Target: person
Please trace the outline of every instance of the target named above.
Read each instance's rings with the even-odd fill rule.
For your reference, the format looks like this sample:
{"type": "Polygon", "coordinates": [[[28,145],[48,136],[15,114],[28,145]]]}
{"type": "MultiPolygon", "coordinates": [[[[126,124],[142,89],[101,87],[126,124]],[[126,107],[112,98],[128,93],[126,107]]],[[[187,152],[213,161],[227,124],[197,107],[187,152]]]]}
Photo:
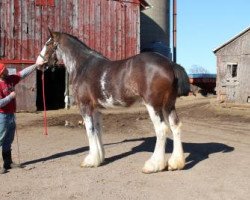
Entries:
{"type": "Polygon", "coordinates": [[[16,74],[10,75],[9,74],[8,70],[4,64],[0,62],[0,147],[2,147],[3,168],[0,167],[0,174],[6,173],[9,169],[14,168],[18,168],[23,167],[19,164],[15,164],[12,160],[11,149],[12,142],[13,142],[16,130],[15,114],[16,108],[16,104],[15,97],[16,99],[15,85],[19,83],[19,81],[23,79],[32,73],[36,69],[41,67],[45,62],[40,61],[35,64],[25,68],[16,74]]]}

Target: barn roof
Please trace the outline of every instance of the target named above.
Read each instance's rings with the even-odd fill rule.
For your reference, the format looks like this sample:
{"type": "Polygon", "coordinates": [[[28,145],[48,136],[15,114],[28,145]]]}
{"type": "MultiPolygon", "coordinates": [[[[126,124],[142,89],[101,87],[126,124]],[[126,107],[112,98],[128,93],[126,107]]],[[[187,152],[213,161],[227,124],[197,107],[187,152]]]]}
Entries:
{"type": "Polygon", "coordinates": [[[140,4],[140,8],[141,10],[145,10],[153,7],[149,2],[148,4],[148,0],[115,0],[113,1],[118,1],[126,3],[133,3],[140,4]]]}
{"type": "Polygon", "coordinates": [[[226,46],[237,39],[238,38],[240,37],[250,30],[250,27],[247,28],[235,36],[225,43],[213,50],[214,54],[215,53],[218,51],[222,48],[226,46]]]}
{"type": "Polygon", "coordinates": [[[144,10],[152,7],[151,3],[150,5],[146,0],[140,0],[141,9],[144,10]]]}

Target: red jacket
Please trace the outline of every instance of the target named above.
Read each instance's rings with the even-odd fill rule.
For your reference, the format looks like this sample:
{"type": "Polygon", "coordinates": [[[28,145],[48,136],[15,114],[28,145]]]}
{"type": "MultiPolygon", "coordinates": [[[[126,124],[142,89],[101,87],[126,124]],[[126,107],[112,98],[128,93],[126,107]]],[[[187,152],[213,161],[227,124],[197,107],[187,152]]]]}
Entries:
{"type": "MultiPolygon", "coordinates": [[[[0,80],[0,99],[4,98],[10,94],[14,89],[15,85],[21,80],[19,73],[15,75],[10,75],[4,80],[0,80]]],[[[8,104],[1,108],[0,109],[0,113],[4,113],[8,114],[11,113],[15,113],[16,109],[16,103],[15,99],[12,99],[8,104]]]]}

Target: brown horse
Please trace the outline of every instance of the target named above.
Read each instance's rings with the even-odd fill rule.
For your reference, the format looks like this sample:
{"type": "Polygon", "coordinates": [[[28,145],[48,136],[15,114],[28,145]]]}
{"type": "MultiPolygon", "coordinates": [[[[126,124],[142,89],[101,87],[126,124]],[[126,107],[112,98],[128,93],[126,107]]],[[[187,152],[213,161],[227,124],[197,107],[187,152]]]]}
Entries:
{"type": "Polygon", "coordinates": [[[65,33],[55,32],[50,32],[51,37],[42,50],[38,59],[46,59],[50,65],[55,63],[56,59],[62,59],[68,71],[73,89],[74,96],[77,103],[86,126],[86,130],[89,142],[89,153],[80,166],[87,167],[96,167],[100,165],[104,162],[104,150],[101,137],[101,129],[99,108],[104,108],[120,106],[127,107],[133,104],[137,99],[141,99],[148,111],[154,126],[157,138],[155,148],[153,154],[149,160],[145,162],[143,169],[143,173],[151,173],[164,170],[168,166],[169,170],[183,169],[185,162],[181,140],[181,124],[176,113],[175,104],[177,96],[188,94],[190,89],[188,77],[184,69],[180,66],[170,61],[165,57],[159,54],[151,52],[142,53],[124,60],[115,61],[111,61],[99,53],[91,49],[75,37],[65,33]],[[173,152],[168,162],[165,159],[165,146],[167,134],[167,123],[168,121],[173,135],[174,145],[173,152]]]}

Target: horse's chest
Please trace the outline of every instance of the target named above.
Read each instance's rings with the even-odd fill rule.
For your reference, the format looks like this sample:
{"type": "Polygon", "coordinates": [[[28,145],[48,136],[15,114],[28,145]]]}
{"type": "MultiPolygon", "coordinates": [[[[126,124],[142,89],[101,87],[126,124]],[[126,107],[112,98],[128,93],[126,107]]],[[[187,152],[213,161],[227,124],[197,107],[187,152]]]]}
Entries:
{"type": "Polygon", "coordinates": [[[114,108],[119,107],[123,106],[121,107],[127,106],[126,102],[124,102],[121,100],[115,99],[114,97],[110,96],[109,97],[102,99],[97,99],[99,105],[100,105],[105,108],[114,108]]]}

